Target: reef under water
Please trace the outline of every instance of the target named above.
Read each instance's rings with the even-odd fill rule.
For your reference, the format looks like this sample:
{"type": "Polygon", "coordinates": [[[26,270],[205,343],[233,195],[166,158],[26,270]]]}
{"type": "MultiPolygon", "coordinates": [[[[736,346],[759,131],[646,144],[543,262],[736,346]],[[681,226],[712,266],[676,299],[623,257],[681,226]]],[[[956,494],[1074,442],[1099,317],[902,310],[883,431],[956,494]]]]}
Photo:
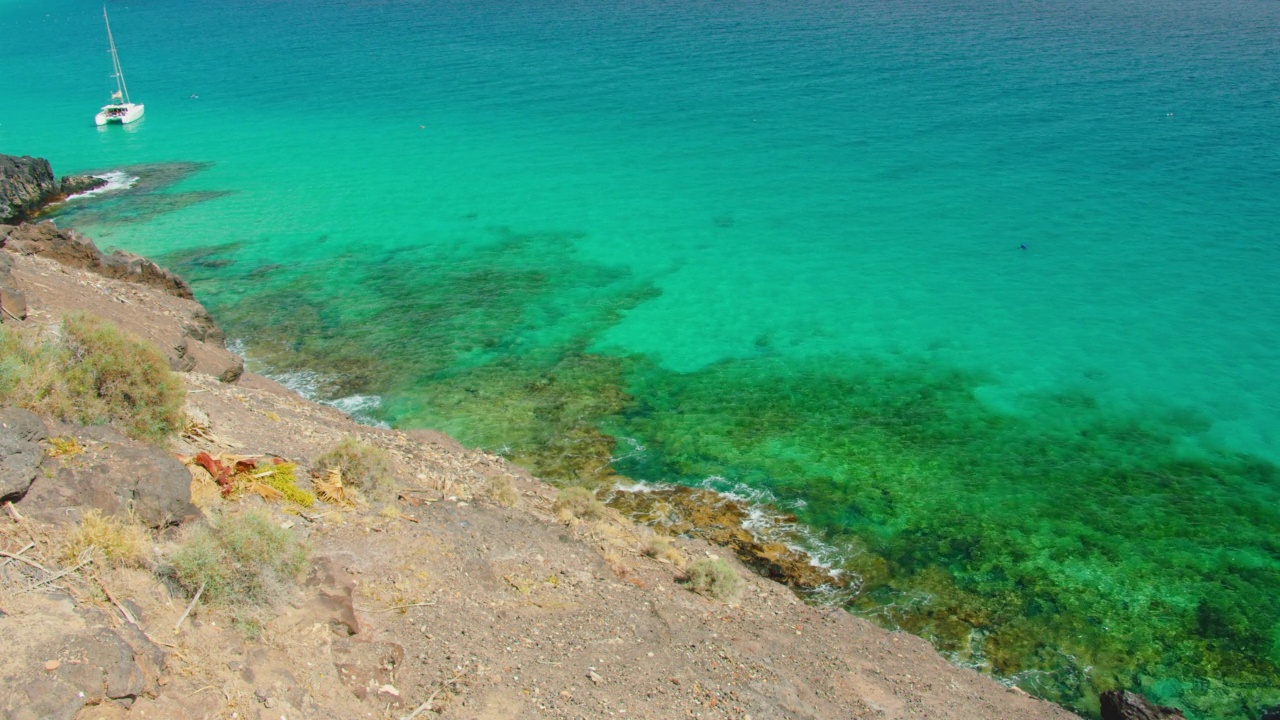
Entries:
{"type": "MultiPolygon", "coordinates": [[[[606,487],[627,478],[764,496],[806,529],[782,541],[822,546],[819,554],[854,590],[831,596],[865,619],[925,636],[953,660],[989,672],[1081,713],[1097,716],[1097,693],[1120,686],[1184,708],[1190,717],[1255,717],[1261,708],[1280,703],[1280,477],[1273,463],[1205,442],[1206,419],[1163,402],[1119,406],[1077,389],[1023,399],[1015,410],[982,400],[994,377],[910,355],[804,356],[773,353],[766,338],[753,357],[727,359],[690,372],[673,372],[655,358],[612,352],[596,340],[631,309],[658,294],[654,279],[580,260],[573,250],[574,233],[520,233],[493,227],[484,244],[363,250],[300,265],[255,256],[242,245],[193,249],[170,257],[232,336],[246,339],[252,363],[279,376],[310,372],[311,391],[322,399],[376,396],[367,417],[401,427],[430,426],[446,430],[464,442],[498,451],[552,481],[606,487]]],[[[642,521],[653,507],[614,498],[642,521]]]]}

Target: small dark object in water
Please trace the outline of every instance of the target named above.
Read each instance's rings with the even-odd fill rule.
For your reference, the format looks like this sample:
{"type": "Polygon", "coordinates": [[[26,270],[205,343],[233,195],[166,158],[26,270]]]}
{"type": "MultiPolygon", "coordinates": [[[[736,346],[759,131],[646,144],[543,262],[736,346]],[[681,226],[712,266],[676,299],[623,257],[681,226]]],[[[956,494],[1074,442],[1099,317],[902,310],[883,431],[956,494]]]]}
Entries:
{"type": "Polygon", "coordinates": [[[1022,244],[1020,244],[1020,249],[1023,250],[1027,250],[1028,248],[1028,246],[1024,243],[1022,244]]]}
{"type": "Polygon", "coordinates": [[[1155,705],[1151,703],[1142,695],[1127,691],[1113,690],[1102,693],[1100,699],[1102,720],[1185,720],[1181,711],[1175,708],[1155,705]]]}

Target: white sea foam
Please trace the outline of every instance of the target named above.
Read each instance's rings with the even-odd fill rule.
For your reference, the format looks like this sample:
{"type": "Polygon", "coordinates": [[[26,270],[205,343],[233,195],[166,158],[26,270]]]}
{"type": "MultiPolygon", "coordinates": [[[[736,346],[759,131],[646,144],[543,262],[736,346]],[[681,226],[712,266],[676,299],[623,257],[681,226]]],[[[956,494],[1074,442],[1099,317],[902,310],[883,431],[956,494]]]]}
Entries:
{"type": "Polygon", "coordinates": [[[391,427],[386,423],[374,418],[370,413],[382,406],[382,397],[375,395],[364,395],[358,394],[329,400],[322,400],[321,402],[336,408],[346,413],[362,424],[385,428],[391,427]]]}
{"type": "Polygon", "coordinates": [[[136,176],[131,176],[121,171],[112,171],[92,176],[105,180],[106,184],[98,188],[69,196],[66,200],[71,200],[128,189],[138,182],[140,178],[136,176]]]}
{"type": "Polygon", "coordinates": [[[331,384],[331,380],[319,373],[308,370],[299,370],[268,374],[272,379],[309,400],[316,400],[323,386],[331,384]]]}
{"type": "MultiPolygon", "coordinates": [[[[695,487],[712,492],[745,508],[746,516],[741,526],[759,541],[777,542],[806,557],[810,565],[821,570],[835,580],[844,582],[821,586],[806,592],[810,598],[822,604],[845,605],[861,592],[862,580],[857,574],[842,566],[846,560],[862,553],[852,546],[844,547],[826,540],[815,529],[796,522],[783,510],[777,496],[767,489],[756,488],[715,475],[703,479],[695,487]]],[[[613,492],[647,493],[662,489],[665,484],[631,479],[628,483],[614,485],[613,492]]],[[[805,505],[792,502],[790,506],[798,509],[805,505]]]]}

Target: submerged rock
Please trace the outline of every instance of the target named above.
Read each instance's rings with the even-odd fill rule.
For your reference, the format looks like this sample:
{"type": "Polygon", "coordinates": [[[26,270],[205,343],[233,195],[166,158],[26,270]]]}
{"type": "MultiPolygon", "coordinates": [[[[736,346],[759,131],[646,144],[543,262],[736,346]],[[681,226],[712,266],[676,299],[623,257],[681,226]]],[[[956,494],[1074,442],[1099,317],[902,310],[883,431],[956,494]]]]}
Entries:
{"type": "Polygon", "coordinates": [[[1113,690],[1102,693],[1100,697],[1102,720],[1182,720],[1184,716],[1180,710],[1171,707],[1154,705],[1141,695],[1127,691],[1113,690]]]}
{"type": "Polygon", "coordinates": [[[765,526],[757,532],[747,529],[746,524],[752,518],[750,505],[709,490],[678,486],[670,486],[635,492],[622,490],[615,492],[608,504],[637,521],[672,535],[699,537],[732,550],[740,560],[764,576],[797,589],[815,589],[825,587],[843,587],[848,583],[827,569],[812,563],[809,555],[770,535],[795,522],[795,517],[780,515],[764,520],[765,526]]]}
{"type": "Polygon", "coordinates": [[[20,157],[0,154],[0,223],[19,221],[35,213],[45,204],[59,195],[59,185],[47,160],[28,156],[20,157]]]}

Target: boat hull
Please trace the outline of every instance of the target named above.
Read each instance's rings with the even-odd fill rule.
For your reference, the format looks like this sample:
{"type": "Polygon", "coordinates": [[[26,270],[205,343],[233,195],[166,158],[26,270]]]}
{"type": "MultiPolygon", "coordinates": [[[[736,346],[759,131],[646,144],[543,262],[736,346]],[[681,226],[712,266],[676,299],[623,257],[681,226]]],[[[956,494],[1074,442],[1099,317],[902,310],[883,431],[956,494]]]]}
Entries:
{"type": "Polygon", "coordinates": [[[144,104],[123,103],[104,106],[100,112],[95,116],[95,124],[101,126],[112,124],[125,124],[133,122],[142,117],[144,113],[144,104]]]}

